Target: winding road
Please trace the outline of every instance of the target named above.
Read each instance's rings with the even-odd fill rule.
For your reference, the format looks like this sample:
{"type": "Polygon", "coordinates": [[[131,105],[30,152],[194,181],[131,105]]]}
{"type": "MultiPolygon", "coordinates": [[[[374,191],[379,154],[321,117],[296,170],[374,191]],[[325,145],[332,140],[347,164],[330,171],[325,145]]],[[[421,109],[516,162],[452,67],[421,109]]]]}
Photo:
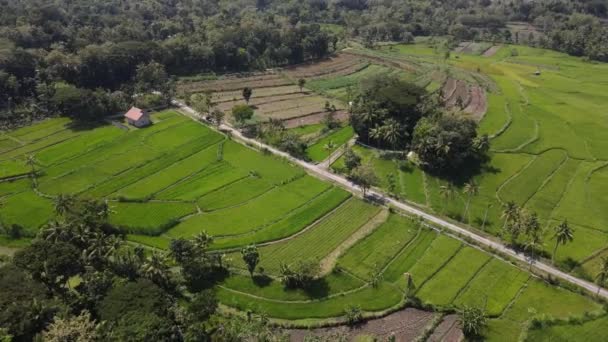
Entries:
{"type": "MultiPolygon", "coordinates": [[[[411,205],[395,200],[376,190],[369,190],[368,195],[372,197],[381,198],[387,203],[403,211],[423,218],[428,222],[435,225],[440,226],[456,234],[470,239],[481,245],[508,256],[528,264],[530,260],[524,253],[519,253],[498,241],[493,240],[475,233],[427,212],[421,210],[411,205]]],[[[293,157],[287,153],[253,139],[243,136],[241,132],[231,126],[223,123],[220,128],[231,133],[231,135],[248,144],[266,149],[274,154],[284,158],[300,166],[317,177],[331,182],[340,186],[354,194],[362,194],[359,187],[342,176],[332,173],[320,166],[303,161],[293,157]]],[[[580,279],[562,271],[548,264],[536,260],[531,266],[543,272],[578,286],[592,293],[597,293],[598,287],[596,284],[580,279]]],[[[192,108],[181,102],[173,99],[172,103],[195,120],[203,120],[202,116],[192,108]]],[[[608,290],[602,288],[599,292],[599,296],[608,299],[608,290]]]]}

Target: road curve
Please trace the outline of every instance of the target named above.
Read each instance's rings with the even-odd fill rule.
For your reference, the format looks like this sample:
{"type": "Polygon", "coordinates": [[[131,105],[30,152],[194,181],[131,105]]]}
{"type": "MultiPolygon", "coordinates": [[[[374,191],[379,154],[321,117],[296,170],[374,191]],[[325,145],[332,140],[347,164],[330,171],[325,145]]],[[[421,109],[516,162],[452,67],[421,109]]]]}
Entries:
{"type": "MultiPolygon", "coordinates": [[[[415,207],[388,197],[384,194],[374,190],[370,190],[367,194],[383,199],[395,207],[413,215],[419,216],[431,223],[445,228],[461,236],[467,237],[488,248],[493,249],[520,261],[527,263],[530,261],[525,254],[519,253],[512,249],[501,243],[487,238],[445,220],[432,214],[427,213],[415,207]]],[[[360,194],[361,192],[358,186],[341,176],[333,173],[317,165],[309,163],[293,157],[287,153],[253,139],[243,136],[241,132],[234,128],[226,124],[222,124],[220,128],[225,131],[229,131],[232,135],[245,142],[258,147],[267,149],[274,154],[287,159],[293,163],[302,167],[318,177],[330,181],[339,185],[353,193],[360,194]]],[[[598,287],[596,284],[589,282],[573,276],[545,263],[537,261],[533,263],[533,267],[546,273],[578,286],[592,293],[597,293],[598,287]]],[[[183,103],[173,99],[172,103],[188,114],[196,119],[202,119],[202,115],[183,103]]],[[[608,290],[602,288],[598,294],[602,297],[608,300],[608,290]]]]}

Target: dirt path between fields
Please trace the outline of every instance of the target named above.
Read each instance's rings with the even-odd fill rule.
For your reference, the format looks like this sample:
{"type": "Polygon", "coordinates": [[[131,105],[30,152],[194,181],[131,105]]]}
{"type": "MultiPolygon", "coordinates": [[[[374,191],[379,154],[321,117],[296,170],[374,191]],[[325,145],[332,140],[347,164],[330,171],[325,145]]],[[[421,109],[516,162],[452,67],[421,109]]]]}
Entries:
{"type": "Polygon", "coordinates": [[[386,209],[382,209],[379,213],[367,222],[358,230],[345,240],[335,249],[320,262],[320,275],[322,276],[330,273],[333,269],[338,259],[344,252],[371,233],[389,218],[389,211],[386,209]]]}
{"type": "Polygon", "coordinates": [[[358,336],[370,336],[375,338],[379,341],[386,341],[390,336],[395,335],[395,341],[402,342],[413,341],[424,332],[425,328],[429,325],[435,316],[434,313],[412,308],[407,308],[381,318],[370,320],[354,327],[349,327],[345,326],[326,328],[320,328],[309,330],[299,329],[295,329],[288,331],[291,342],[300,342],[304,341],[306,337],[313,336],[326,338],[326,340],[338,340],[338,336],[343,336],[349,341],[356,341],[358,336]]]}

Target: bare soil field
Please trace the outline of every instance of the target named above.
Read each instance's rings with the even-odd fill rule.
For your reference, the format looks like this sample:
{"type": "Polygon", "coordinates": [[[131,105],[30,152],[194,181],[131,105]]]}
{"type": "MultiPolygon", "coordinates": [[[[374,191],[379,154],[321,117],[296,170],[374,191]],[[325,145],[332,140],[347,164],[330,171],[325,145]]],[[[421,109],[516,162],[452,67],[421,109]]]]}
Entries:
{"type": "MultiPolygon", "coordinates": [[[[326,118],[327,112],[322,112],[320,113],[313,113],[313,114],[301,117],[297,117],[284,120],[283,122],[286,128],[293,128],[308,125],[320,123],[326,118]]],[[[348,112],[338,110],[340,111],[335,112],[335,119],[341,122],[344,122],[348,120],[349,116],[348,112]]]]}
{"type": "Polygon", "coordinates": [[[361,57],[372,62],[375,64],[383,65],[389,67],[405,70],[411,72],[416,72],[416,66],[411,63],[398,59],[394,58],[373,56],[373,55],[365,53],[360,51],[352,50],[345,50],[341,53],[361,57]]]}
{"type": "Polygon", "coordinates": [[[466,53],[467,49],[468,49],[472,42],[461,42],[453,51],[457,53],[466,53]]]}
{"type": "Polygon", "coordinates": [[[274,74],[269,74],[251,77],[245,77],[241,78],[229,77],[222,79],[210,81],[181,83],[177,90],[184,91],[188,93],[192,93],[208,91],[224,91],[241,89],[245,87],[257,88],[282,86],[287,85],[292,85],[293,83],[280,75],[274,74]]]}
{"type": "MultiPolygon", "coordinates": [[[[288,94],[293,94],[300,93],[300,88],[295,85],[287,85],[283,86],[266,88],[253,89],[252,95],[250,101],[253,101],[260,97],[265,97],[288,94]]],[[[225,91],[220,91],[212,93],[212,99],[213,103],[220,103],[224,102],[237,100],[242,99],[242,88],[237,90],[225,91]]]]}
{"type": "Polygon", "coordinates": [[[479,121],[483,117],[487,110],[487,99],[485,91],[483,88],[477,85],[468,85],[465,81],[454,79],[448,79],[445,83],[442,89],[442,98],[446,107],[449,109],[454,109],[463,112],[475,120],[479,121]],[[463,108],[456,108],[461,104],[463,108]]]}
{"type": "Polygon", "coordinates": [[[346,54],[341,54],[339,55],[319,62],[308,64],[303,64],[291,67],[285,69],[285,73],[290,77],[295,78],[316,78],[335,73],[340,74],[348,74],[358,71],[357,67],[362,63],[361,59],[355,56],[346,54]]]}
{"type": "Polygon", "coordinates": [[[502,46],[498,45],[494,45],[485,51],[482,55],[484,57],[491,57],[495,55],[502,46]]]}
{"type": "Polygon", "coordinates": [[[464,336],[461,329],[459,324],[457,315],[447,315],[437,327],[427,341],[432,342],[459,342],[464,340],[464,336]]]}
{"type": "Polygon", "coordinates": [[[470,114],[473,119],[479,122],[487,111],[487,100],[486,96],[485,91],[482,87],[475,86],[468,87],[470,95],[470,101],[464,110],[465,113],[470,114]]]}
{"type": "MultiPolygon", "coordinates": [[[[309,97],[313,97],[316,95],[306,92],[302,93],[298,92],[296,93],[292,93],[277,95],[261,97],[257,97],[253,98],[249,101],[249,105],[259,108],[261,106],[277,102],[283,102],[293,100],[302,100],[309,97]]],[[[231,100],[218,103],[219,102],[215,102],[217,108],[223,111],[228,111],[232,109],[235,105],[239,105],[246,104],[246,101],[241,97],[237,97],[235,101],[234,98],[231,100]]]]}
{"type": "Polygon", "coordinates": [[[456,80],[452,82],[449,81],[445,83],[448,88],[443,97],[446,105],[449,108],[455,107],[456,105],[461,104],[465,108],[469,105],[470,99],[470,95],[468,90],[468,86],[466,82],[461,80],[456,80]]]}
{"type": "Polygon", "coordinates": [[[396,312],[385,317],[368,321],[352,328],[346,327],[321,328],[310,330],[294,330],[290,331],[291,341],[296,342],[304,341],[304,338],[310,335],[317,336],[331,336],[337,334],[345,335],[349,340],[354,340],[358,336],[372,336],[378,338],[378,340],[385,340],[392,335],[396,336],[396,341],[402,342],[411,341],[423,333],[424,329],[431,321],[434,315],[433,313],[412,308],[408,308],[396,312]]]}

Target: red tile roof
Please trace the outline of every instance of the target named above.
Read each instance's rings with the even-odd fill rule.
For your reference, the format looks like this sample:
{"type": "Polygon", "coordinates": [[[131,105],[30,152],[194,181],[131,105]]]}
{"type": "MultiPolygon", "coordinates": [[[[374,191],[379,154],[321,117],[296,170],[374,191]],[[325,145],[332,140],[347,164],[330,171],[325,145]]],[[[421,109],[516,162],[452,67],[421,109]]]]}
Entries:
{"type": "Polygon", "coordinates": [[[128,119],[130,119],[136,121],[140,119],[145,115],[144,111],[136,107],[132,107],[124,116],[128,119]]]}

